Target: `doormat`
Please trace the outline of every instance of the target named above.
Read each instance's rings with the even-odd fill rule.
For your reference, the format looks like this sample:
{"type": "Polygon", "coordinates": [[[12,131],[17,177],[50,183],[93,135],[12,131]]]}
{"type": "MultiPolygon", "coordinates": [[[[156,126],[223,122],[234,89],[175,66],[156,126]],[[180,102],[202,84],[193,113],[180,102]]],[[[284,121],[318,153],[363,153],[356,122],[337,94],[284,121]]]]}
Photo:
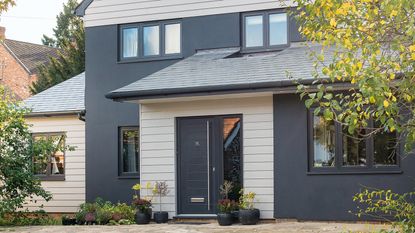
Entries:
{"type": "Polygon", "coordinates": [[[176,225],[174,224],[181,225],[202,225],[211,224],[208,222],[190,222],[184,221],[186,222],[171,222],[167,224],[169,224],[176,225]]]}

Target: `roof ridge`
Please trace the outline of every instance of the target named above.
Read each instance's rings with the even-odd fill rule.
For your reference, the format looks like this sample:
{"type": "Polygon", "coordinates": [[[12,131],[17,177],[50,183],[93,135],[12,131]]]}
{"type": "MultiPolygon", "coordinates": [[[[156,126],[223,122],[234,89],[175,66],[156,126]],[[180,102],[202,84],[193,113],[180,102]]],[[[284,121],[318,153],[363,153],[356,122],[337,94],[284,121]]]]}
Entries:
{"type": "Polygon", "coordinates": [[[59,48],[53,47],[41,44],[32,43],[32,42],[21,41],[13,39],[6,39],[8,38],[4,39],[4,41],[11,41],[15,42],[22,43],[26,44],[31,45],[42,47],[50,49],[58,50],[62,50],[59,48]]]}

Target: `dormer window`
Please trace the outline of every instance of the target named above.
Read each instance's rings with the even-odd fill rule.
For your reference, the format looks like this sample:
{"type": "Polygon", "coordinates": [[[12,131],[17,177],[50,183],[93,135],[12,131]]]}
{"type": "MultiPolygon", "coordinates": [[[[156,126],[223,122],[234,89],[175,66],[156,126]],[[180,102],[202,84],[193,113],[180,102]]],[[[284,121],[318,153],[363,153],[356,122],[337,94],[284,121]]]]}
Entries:
{"type": "Polygon", "coordinates": [[[181,57],[181,24],[178,22],[165,22],[146,24],[137,24],[121,25],[120,28],[120,46],[119,44],[120,52],[119,59],[121,62],[128,61],[135,61],[152,60],[173,58],[177,58],[181,57]]]}
{"type": "Polygon", "coordinates": [[[243,49],[246,51],[259,51],[274,50],[281,49],[288,46],[288,24],[287,13],[283,12],[260,12],[256,13],[251,13],[243,14],[243,49]]]}

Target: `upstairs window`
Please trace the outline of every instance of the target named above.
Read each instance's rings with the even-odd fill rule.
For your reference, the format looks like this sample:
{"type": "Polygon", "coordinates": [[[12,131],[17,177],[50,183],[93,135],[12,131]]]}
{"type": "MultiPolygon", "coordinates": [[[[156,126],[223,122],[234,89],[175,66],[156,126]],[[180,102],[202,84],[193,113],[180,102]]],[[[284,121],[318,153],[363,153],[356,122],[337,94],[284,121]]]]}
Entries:
{"type": "Polygon", "coordinates": [[[287,13],[283,12],[261,12],[259,13],[249,13],[243,15],[243,47],[245,51],[256,50],[260,51],[265,50],[281,49],[288,46],[288,26],[287,13]]]}
{"type": "Polygon", "coordinates": [[[309,114],[309,120],[310,124],[309,131],[309,151],[310,157],[309,172],[374,172],[381,171],[381,172],[394,170],[399,172],[399,153],[400,149],[398,141],[398,135],[395,133],[378,133],[368,137],[364,136],[369,134],[373,128],[378,128],[379,124],[370,120],[368,129],[363,129],[355,135],[348,135],[346,128],[333,121],[326,121],[322,116],[314,115],[312,109],[309,114]]]}
{"type": "Polygon", "coordinates": [[[140,24],[120,25],[120,61],[135,61],[157,59],[162,59],[170,57],[175,58],[180,57],[181,53],[181,24],[176,22],[169,22],[165,23],[140,24]]]}

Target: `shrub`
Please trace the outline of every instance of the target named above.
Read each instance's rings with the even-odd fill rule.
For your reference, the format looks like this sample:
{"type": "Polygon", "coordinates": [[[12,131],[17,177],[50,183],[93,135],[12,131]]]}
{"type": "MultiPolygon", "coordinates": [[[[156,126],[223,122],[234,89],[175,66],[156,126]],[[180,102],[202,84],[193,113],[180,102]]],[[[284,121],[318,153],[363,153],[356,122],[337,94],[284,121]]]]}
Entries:
{"type": "Polygon", "coordinates": [[[218,201],[218,209],[220,213],[230,213],[238,208],[238,204],[233,200],[227,199],[222,199],[218,201]]]}
{"type": "Polygon", "coordinates": [[[17,212],[10,214],[4,215],[3,218],[0,218],[0,226],[31,226],[52,225],[57,225],[61,224],[61,221],[51,217],[43,211],[30,212],[26,211],[21,211],[23,212],[17,212]]]}
{"type": "Polygon", "coordinates": [[[358,203],[358,208],[357,217],[368,216],[383,221],[392,222],[393,226],[399,230],[399,232],[407,233],[411,233],[415,232],[415,204],[414,202],[415,192],[400,194],[394,193],[390,190],[377,190],[371,191],[367,189],[362,192],[357,194],[353,198],[353,200],[358,203]]]}
{"type": "Polygon", "coordinates": [[[127,221],[133,222],[135,214],[135,208],[124,203],[113,204],[110,202],[106,202],[99,198],[95,202],[91,203],[85,203],[80,206],[80,209],[76,215],[77,223],[79,224],[92,223],[96,223],[102,225],[117,225],[121,220],[124,224],[127,221]]]}

